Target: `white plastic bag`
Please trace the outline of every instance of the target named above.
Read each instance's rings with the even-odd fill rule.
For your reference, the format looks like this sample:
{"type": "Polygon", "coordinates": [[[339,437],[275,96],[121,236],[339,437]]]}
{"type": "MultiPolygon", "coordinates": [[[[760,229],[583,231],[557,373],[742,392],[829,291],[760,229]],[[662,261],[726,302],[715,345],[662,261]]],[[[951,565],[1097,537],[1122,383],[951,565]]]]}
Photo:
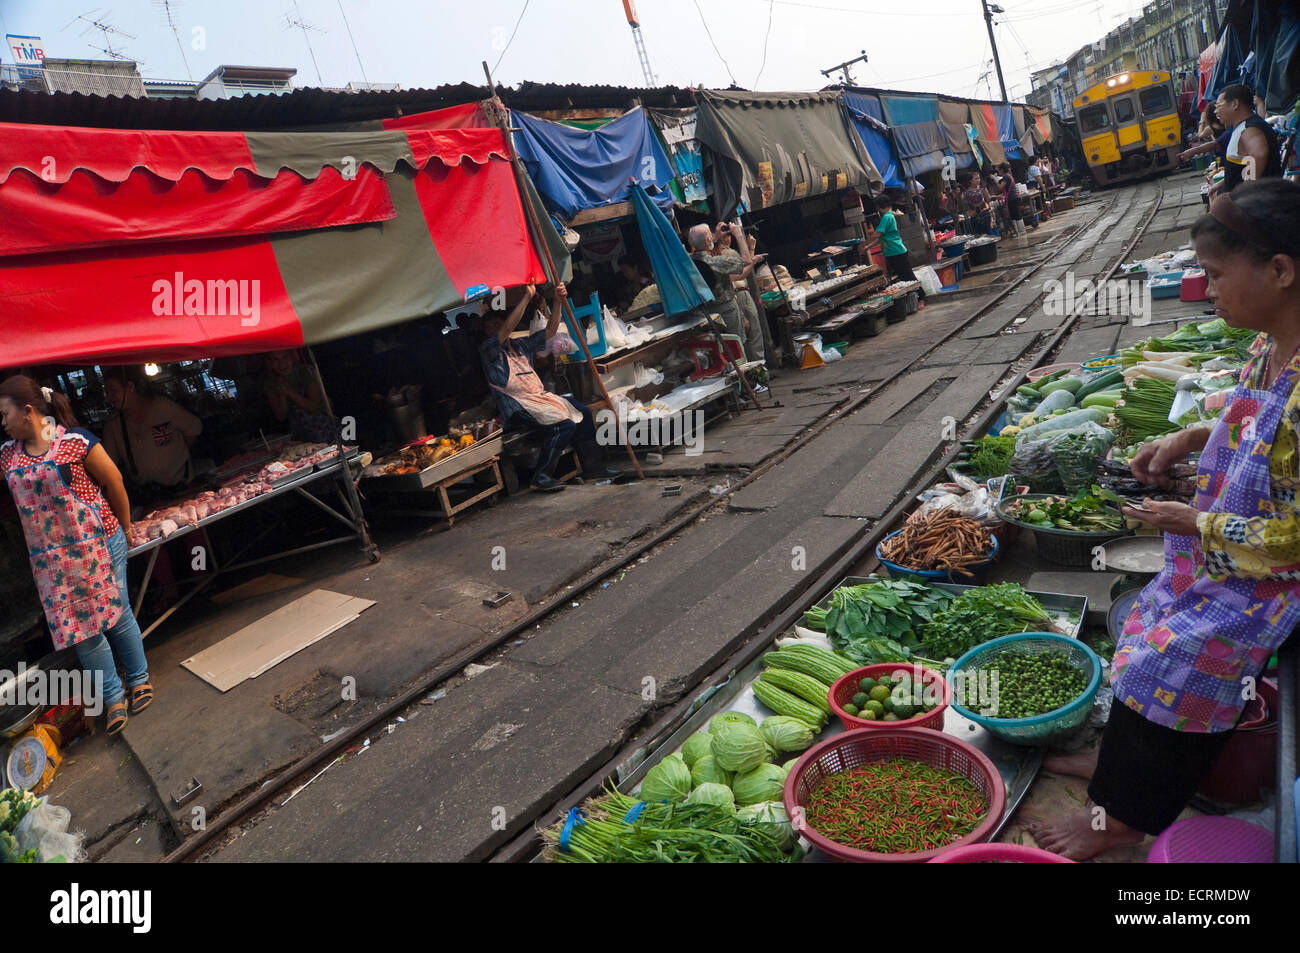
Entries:
{"type": "Polygon", "coordinates": [[[653,384],[657,385],[662,383],[664,379],[664,375],[659,371],[645,367],[645,365],[638,363],[634,369],[634,379],[638,388],[653,384]]]}
{"type": "Polygon", "coordinates": [[[68,827],[72,817],[69,809],[51,804],[47,798],[42,798],[41,802],[25,816],[13,832],[22,852],[34,847],[38,849],[38,860],[44,863],[60,858],[69,863],[85,861],[86,857],[83,847],[83,835],[79,833],[68,833],[68,827]]]}
{"type": "Polygon", "coordinates": [[[606,343],[609,349],[619,349],[627,347],[629,343],[624,333],[622,324],[610,311],[606,305],[603,309],[602,318],[604,325],[606,343]]]}
{"type": "Polygon", "coordinates": [[[942,286],[934,269],[928,265],[923,265],[913,269],[915,275],[927,295],[936,295],[940,293],[942,286]]]}

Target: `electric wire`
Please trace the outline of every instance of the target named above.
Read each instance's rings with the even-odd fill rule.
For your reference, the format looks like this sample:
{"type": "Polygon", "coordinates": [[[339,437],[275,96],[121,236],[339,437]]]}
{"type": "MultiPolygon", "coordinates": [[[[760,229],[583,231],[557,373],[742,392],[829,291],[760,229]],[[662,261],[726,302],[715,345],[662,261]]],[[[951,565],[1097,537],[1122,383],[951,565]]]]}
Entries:
{"type": "Polygon", "coordinates": [[[532,0],[525,0],[523,7],[507,42],[491,71],[495,74],[500,64],[511,45],[531,1],[532,0]]]}

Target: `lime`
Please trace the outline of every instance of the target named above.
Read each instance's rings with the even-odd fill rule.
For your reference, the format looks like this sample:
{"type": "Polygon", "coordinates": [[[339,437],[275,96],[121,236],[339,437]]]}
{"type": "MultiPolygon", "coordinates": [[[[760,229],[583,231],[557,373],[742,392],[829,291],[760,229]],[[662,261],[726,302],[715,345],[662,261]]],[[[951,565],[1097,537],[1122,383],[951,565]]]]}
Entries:
{"type": "Polygon", "coordinates": [[[879,700],[871,700],[866,703],[865,708],[879,716],[884,714],[884,706],[879,700]]]}
{"type": "Polygon", "coordinates": [[[872,688],[868,694],[870,700],[882,702],[889,698],[891,692],[890,688],[882,684],[878,684],[876,687],[872,688]]]}
{"type": "Polygon", "coordinates": [[[861,712],[860,717],[865,720],[872,721],[877,720],[878,716],[876,712],[870,709],[861,712]]]}
{"type": "Polygon", "coordinates": [[[912,717],[915,713],[911,705],[896,705],[893,713],[897,716],[898,720],[905,720],[912,717]]]}
{"type": "Polygon", "coordinates": [[[869,692],[876,684],[876,680],[867,676],[866,678],[861,679],[858,686],[861,692],[869,692]]]}
{"type": "Polygon", "coordinates": [[[882,720],[888,722],[896,722],[900,720],[898,716],[892,712],[884,715],[882,720]]]}
{"type": "Polygon", "coordinates": [[[881,703],[883,706],[885,711],[891,713],[895,711],[895,705],[892,697],[886,697],[881,703]]]}
{"type": "Polygon", "coordinates": [[[869,700],[867,694],[860,692],[853,695],[851,700],[852,704],[860,709],[869,700]]]}
{"type": "Polygon", "coordinates": [[[844,712],[851,716],[857,716],[859,713],[859,709],[856,705],[849,703],[842,706],[844,712]]]}

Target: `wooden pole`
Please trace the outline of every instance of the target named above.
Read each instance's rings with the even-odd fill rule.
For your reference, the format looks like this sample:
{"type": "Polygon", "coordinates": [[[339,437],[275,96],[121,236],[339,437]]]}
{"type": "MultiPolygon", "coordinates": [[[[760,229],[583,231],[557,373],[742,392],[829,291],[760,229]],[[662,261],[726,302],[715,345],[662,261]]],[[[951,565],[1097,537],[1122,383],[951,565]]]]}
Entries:
{"type": "MultiPolygon", "coordinates": [[[[496,93],[495,84],[485,60],[482,64],[490,92],[493,117],[504,136],[511,155],[512,165],[522,206],[534,236],[536,248],[541,251],[548,279],[553,284],[559,284],[559,274],[532,205],[528,198],[521,161],[510,143],[507,124],[496,93]]],[[[588,348],[583,330],[566,295],[562,302],[562,306],[577,337],[577,341],[597,388],[610,411],[615,417],[619,435],[638,478],[643,479],[644,474],[634,451],[627,438],[623,421],[613,404],[588,348]]]]}

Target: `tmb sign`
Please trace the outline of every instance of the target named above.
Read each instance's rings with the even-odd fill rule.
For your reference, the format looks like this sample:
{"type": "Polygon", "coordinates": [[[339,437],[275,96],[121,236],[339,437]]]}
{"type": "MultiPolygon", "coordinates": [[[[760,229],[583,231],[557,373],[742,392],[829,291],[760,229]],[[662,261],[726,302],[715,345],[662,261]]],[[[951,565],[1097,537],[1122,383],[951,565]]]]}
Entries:
{"type": "Polygon", "coordinates": [[[19,67],[19,77],[26,79],[39,75],[37,71],[42,67],[45,56],[41,38],[36,36],[7,35],[6,39],[15,64],[19,67]]]}

